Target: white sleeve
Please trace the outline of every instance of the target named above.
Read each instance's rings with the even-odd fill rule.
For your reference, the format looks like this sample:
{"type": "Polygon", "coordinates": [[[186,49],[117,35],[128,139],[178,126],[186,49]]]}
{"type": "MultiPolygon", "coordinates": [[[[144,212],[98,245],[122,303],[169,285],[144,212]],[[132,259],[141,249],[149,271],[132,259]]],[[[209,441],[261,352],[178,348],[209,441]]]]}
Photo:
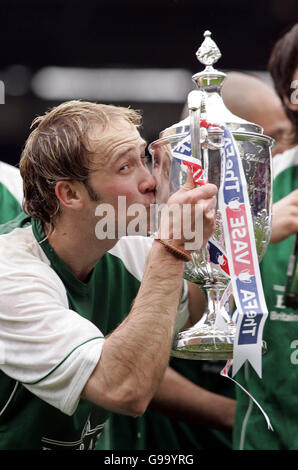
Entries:
{"type": "MultiPolygon", "coordinates": [[[[94,369],[99,359],[104,341],[103,335],[95,325],[74,311],[69,309],[66,293],[63,284],[55,272],[47,265],[38,259],[30,260],[30,256],[25,252],[23,263],[19,263],[7,256],[0,258],[0,320],[1,368],[5,374],[22,383],[33,393],[43,400],[58,408],[69,415],[74,412],[83,388],[94,369]]],[[[1,243],[1,248],[6,244],[1,243]]]]}
{"type": "Polygon", "coordinates": [[[10,192],[16,199],[22,206],[23,198],[23,182],[20,173],[19,169],[15,167],[4,162],[0,162],[0,182],[3,183],[10,192]]]}
{"type": "Polygon", "coordinates": [[[58,364],[54,371],[50,372],[48,376],[36,382],[22,384],[30,391],[46,402],[58,408],[67,415],[73,415],[79,402],[81,393],[98,361],[102,350],[103,343],[103,339],[94,339],[80,345],[74,350],[69,355],[62,363],[58,364]]]}
{"type": "Polygon", "coordinates": [[[298,165],[298,145],[296,145],[296,146],[289,149],[280,154],[276,154],[273,159],[272,161],[273,173],[273,177],[274,179],[281,173],[288,168],[294,166],[298,165]]]}
{"type": "MultiPolygon", "coordinates": [[[[113,249],[109,251],[111,254],[120,258],[129,272],[137,279],[141,282],[145,269],[148,256],[152,247],[153,237],[132,236],[128,236],[120,239],[113,249]]],[[[188,288],[186,280],[183,280],[183,286],[175,327],[175,331],[179,331],[189,318],[188,301],[188,288]]]]}

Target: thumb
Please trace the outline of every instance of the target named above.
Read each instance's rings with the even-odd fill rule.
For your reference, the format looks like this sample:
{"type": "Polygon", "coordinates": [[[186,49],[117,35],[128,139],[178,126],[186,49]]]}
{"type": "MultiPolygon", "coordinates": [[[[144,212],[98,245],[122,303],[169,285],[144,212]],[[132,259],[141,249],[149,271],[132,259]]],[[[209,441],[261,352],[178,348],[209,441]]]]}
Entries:
{"type": "Polygon", "coordinates": [[[193,180],[193,176],[191,171],[189,170],[191,169],[187,169],[187,177],[186,181],[182,187],[181,186],[181,190],[187,191],[195,188],[196,186],[193,180]]]}

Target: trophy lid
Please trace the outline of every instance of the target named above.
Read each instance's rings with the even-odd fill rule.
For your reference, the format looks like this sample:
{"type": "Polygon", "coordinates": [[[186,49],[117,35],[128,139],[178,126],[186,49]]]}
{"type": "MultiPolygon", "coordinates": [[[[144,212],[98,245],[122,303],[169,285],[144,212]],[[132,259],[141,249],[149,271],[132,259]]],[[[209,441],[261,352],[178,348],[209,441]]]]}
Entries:
{"type": "MultiPolygon", "coordinates": [[[[225,105],[221,97],[221,90],[226,74],[213,68],[213,65],[221,58],[221,53],[215,42],[211,38],[211,32],[207,30],[204,34],[205,39],[199,48],[196,53],[197,59],[205,66],[204,70],[192,76],[192,79],[199,89],[205,93],[205,102],[202,109],[202,118],[211,124],[219,125],[224,124],[228,126],[232,132],[263,134],[263,130],[261,126],[243,119],[233,114],[225,105]]],[[[187,118],[171,126],[160,133],[160,137],[188,132],[190,128],[190,121],[188,116],[187,118]]]]}

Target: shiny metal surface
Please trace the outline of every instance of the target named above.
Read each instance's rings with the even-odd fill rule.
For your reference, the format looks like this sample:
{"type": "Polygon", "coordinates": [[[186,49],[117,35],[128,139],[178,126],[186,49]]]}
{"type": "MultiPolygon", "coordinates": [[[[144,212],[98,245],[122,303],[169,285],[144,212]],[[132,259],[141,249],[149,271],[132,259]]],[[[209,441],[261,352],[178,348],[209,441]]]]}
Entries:
{"type": "MultiPolygon", "coordinates": [[[[206,67],[204,71],[194,75],[193,79],[201,93],[201,103],[196,115],[195,107],[190,106],[189,111],[190,115],[182,121],[174,124],[160,133],[160,138],[149,146],[153,159],[153,169],[157,182],[157,203],[164,203],[170,195],[181,187],[186,180],[186,167],[181,166],[173,156],[173,150],[191,133],[192,155],[201,162],[209,182],[220,186],[223,137],[221,125],[225,125],[231,130],[239,151],[246,179],[258,256],[261,261],[270,239],[272,195],[271,147],[275,141],[269,137],[264,135],[261,127],[232,114],[225,106],[220,95],[225,74],[214,69],[213,65],[220,56],[220,52],[213,40],[210,32],[206,32],[204,41],[197,53],[197,57],[206,67]],[[212,125],[208,129],[199,127],[200,118],[212,125]]],[[[191,261],[185,264],[185,278],[190,281],[199,284],[206,292],[208,306],[204,321],[187,330],[180,333],[174,341],[172,355],[192,359],[228,359],[232,357],[235,326],[222,304],[222,298],[229,284],[230,278],[221,265],[210,260],[210,243],[207,247],[193,252],[191,261]]],[[[221,212],[217,210],[215,233],[210,241],[215,244],[225,254],[225,246],[221,212]]]]}

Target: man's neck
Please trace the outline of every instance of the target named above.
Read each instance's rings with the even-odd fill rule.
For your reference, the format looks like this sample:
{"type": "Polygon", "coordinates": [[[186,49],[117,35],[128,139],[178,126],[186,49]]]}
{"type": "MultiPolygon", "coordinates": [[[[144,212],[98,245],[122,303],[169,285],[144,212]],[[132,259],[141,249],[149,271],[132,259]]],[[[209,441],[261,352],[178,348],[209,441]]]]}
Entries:
{"type": "Polygon", "coordinates": [[[56,223],[54,228],[51,232],[48,225],[44,223],[44,229],[49,242],[59,257],[76,277],[83,282],[87,280],[91,271],[103,255],[113,247],[117,242],[117,240],[98,240],[95,235],[95,231],[88,233],[79,220],[72,221],[59,219],[56,223]]]}

